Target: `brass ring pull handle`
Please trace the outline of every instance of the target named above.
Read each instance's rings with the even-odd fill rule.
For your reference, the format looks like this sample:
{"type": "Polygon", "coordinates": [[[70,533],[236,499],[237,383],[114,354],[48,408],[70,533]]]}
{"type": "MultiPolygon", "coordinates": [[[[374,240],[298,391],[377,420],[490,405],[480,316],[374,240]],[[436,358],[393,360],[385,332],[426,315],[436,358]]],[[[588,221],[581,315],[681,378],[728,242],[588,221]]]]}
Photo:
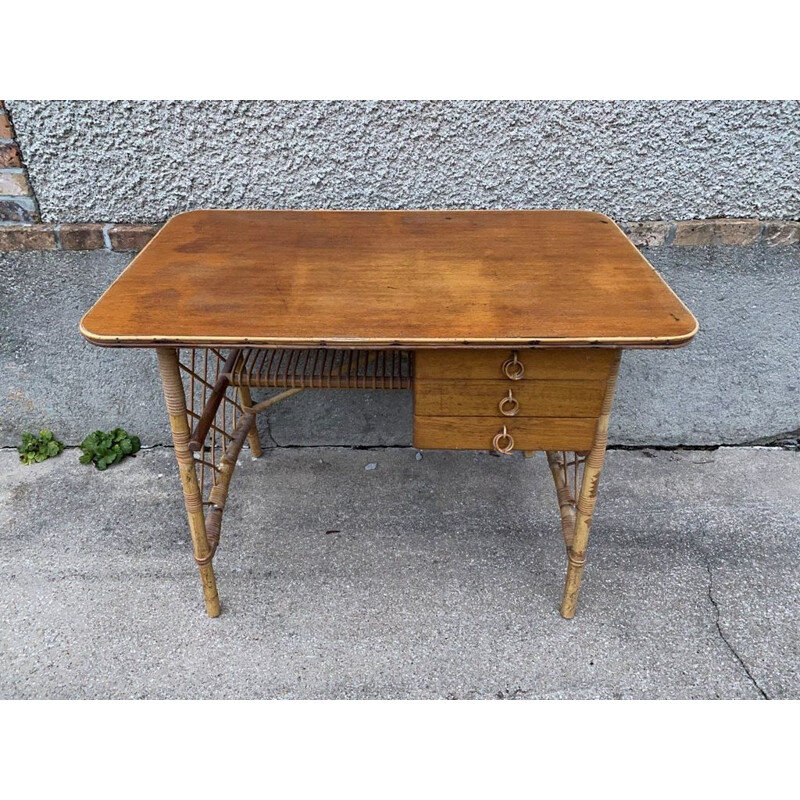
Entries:
{"type": "Polygon", "coordinates": [[[512,358],[504,362],[502,366],[502,369],[507,378],[511,380],[519,380],[523,378],[524,372],[524,365],[518,359],[517,351],[512,351],[512,358]]]}
{"type": "Polygon", "coordinates": [[[495,450],[502,454],[507,454],[511,452],[514,446],[514,439],[507,431],[506,426],[503,426],[503,430],[494,436],[493,441],[493,446],[495,450]]]}
{"type": "Polygon", "coordinates": [[[519,413],[520,405],[517,399],[513,395],[511,390],[509,388],[507,397],[502,398],[498,405],[500,413],[509,417],[515,416],[519,413]]]}

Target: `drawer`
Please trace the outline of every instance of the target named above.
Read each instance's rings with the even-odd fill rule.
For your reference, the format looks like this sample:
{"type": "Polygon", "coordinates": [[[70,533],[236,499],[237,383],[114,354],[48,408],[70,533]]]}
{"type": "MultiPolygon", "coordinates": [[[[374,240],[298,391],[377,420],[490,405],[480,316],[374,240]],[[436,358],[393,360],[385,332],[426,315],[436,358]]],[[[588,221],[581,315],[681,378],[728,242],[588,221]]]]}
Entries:
{"type": "Polygon", "coordinates": [[[539,380],[524,380],[513,382],[507,380],[437,381],[416,380],[414,387],[414,413],[419,416],[476,416],[495,417],[500,419],[514,417],[597,417],[601,412],[606,383],[599,381],[539,380]]]}
{"type": "Polygon", "coordinates": [[[609,349],[504,349],[457,349],[415,350],[415,380],[488,379],[509,380],[510,375],[519,375],[519,380],[538,379],[561,379],[606,380],[616,353],[609,349]]]}
{"type": "Polygon", "coordinates": [[[596,418],[557,418],[523,417],[496,419],[481,417],[462,417],[452,416],[432,417],[414,416],[413,446],[422,449],[493,450],[493,438],[505,428],[513,438],[513,450],[560,450],[583,451],[590,450],[593,443],[597,422],[596,418]]]}

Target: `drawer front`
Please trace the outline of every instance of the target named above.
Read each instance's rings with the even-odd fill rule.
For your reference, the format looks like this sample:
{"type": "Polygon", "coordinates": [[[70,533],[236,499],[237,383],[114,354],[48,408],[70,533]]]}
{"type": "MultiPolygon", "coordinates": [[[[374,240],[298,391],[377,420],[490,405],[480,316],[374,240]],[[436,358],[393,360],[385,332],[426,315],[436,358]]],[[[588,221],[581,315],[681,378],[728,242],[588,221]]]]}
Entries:
{"type": "MultiPolygon", "coordinates": [[[[414,416],[413,445],[419,449],[495,450],[494,437],[503,431],[503,426],[513,439],[513,450],[564,450],[587,451],[592,447],[597,422],[596,418],[521,417],[497,420],[483,417],[462,417],[452,416],[432,417],[414,416]]],[[[512,443],[508,440],[500,440],[501,448],[512,443]]]]}
{"type": "Polygon", "coordinates": [[[574,379],[606,381],[615,355],[614,350],[581,349],[491,349],[415,350],[415,380],[510,380],[512,375],[518,379],[513,382],[544,379],[574,379]]]}
{"type": "Polygon", "coordinates": [[[596,417],[600,415],[606,384],[601,381],[561,380],[525,380],[513,381],[505,380],[436,381],[416,380],[414,387],[414,413],[418,416],[485,416],[499,419],[521,417],[596,417]]]}

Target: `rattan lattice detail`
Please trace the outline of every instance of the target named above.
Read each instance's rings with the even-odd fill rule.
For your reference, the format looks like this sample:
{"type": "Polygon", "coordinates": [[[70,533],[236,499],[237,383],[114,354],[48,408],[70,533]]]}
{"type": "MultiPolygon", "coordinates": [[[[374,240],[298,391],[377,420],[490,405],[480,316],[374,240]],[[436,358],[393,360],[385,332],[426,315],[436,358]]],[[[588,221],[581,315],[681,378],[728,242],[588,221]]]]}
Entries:
{"type": "Polygon", "coordinates": [[[243,349],[230,374],[232,385],[259,388],[358,389],[410,389],[413,381],[413,352],[392,350],[274,349],[249,349],[243,349]]]}
{"type": "Polygon", "coordinates": [[[179,354],[179,364],[184,383],[187,411],[192,428],[203,427],[200,423],[204,409],[214,407],[213,391],[225,376],[229,379],[209,426],[198,451],[194,453],[203,505],[223,508],[231,471],[247,433],[244,429],[249,423],[245,409],[250,403],[249,388],[318,389],[410,389],[413,381],[413,354],[407,351],[382,350],[372,351],[362,350],[242,349],[229,372],[225,372],[226,361],[235,352],[212,348],[182,349],[179,354]]]}
{"type": "Polygon", "coordinates": [[[566,547],[571,549],[574,532],[577,503],[581,487],[586,460],[589,452],[547,451],[547,458],[555,484],[562,521],[562,531],[566,547]]]}
{"type": "MultiPolygon", "coordinates": [[[[198,468],[198,478],[203,504],[207,506],[214,504],[210,492],[222,483],[223,457],[237,438],[237,434],[245,420],[239,392],[231,386],[225,393],[216,412],[201,450],[193,454],[198,468]]],[[[222,370],[227,354],[220,350],[211,348],[181,350],[179,364],[184,379],[187,411],[190,421],[193,426],[199,421],[213,388],[222,374],[222,370]]]]}

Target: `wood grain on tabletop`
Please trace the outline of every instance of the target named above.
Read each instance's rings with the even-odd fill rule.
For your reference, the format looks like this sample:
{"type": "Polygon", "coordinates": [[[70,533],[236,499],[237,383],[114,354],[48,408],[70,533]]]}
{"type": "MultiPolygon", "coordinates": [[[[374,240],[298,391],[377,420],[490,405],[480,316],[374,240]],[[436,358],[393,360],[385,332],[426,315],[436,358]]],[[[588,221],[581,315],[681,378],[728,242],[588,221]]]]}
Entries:
{"type": "Polygon", "coordinates": [[[430,347],[603,345],[663,347],[685,344],[696,332],[696,320],[611,219],[595,213],[578,211],[269,211],[201,210],[172,217],[81,321],[82,333],[95,344],[133,346],[249,343],[278,346],[430,347]]]}

